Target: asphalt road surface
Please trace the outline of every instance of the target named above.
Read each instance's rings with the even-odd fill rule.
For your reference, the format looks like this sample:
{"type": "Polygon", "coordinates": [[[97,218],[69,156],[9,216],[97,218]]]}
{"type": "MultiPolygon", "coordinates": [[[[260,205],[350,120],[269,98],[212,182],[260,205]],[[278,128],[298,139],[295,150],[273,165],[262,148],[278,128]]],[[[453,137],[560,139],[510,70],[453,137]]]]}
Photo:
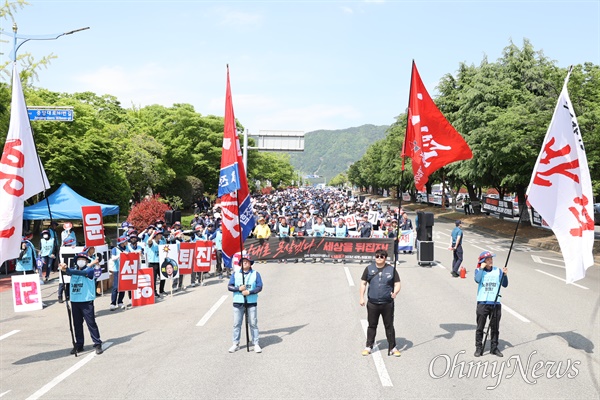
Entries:
{"type": "Polygon", "coordinates": [[[389,357],[383,327],[380,322],[376,342],[378,349],[371,356],[361,356],[365,343],[366,309],[359,305],[359,281],[366,264],[255,263],[264,280],[264,289],[259,298],[258,318],[263,353],[247,352],[245,347],[231,355],[232,301],[225,279],[209,278],[206,286],[187,289],[153,305],[124,310],[109,311],[110,294],[95,299],[97,320],[106,352],[95,356],[86,327],[86,351],[77,357],[70,355],[71,342],[65,305],[56,302],[57,280],[42,287],[46,308],[41,311],[14,313],[10,289],[0,293],[0,398],[5,399],[286,399],[348,399],[453,398],[520,399],[543,398],[598,399],[600,395],[600,302],[599,265],[589,268],[585,279],[567,286],[561,254],[516,243],[509,259],[509,287],[501,290],[503,307],[500,328],[500,348],[504,355],[503,359],[489,354],[489,339],[484,357],[474,358],[476,288],[472,275],[478,255],[485,249],[496,253],[495,266],[505,266],[510,240],[483,235],[466,228],[464,242],[466,279],[450,277],[452,253],[448,248],[453,223],[436,221],[434,228],[435,264],[419,267],[415,255],[402,254],[397,265],[403,287],[396,301],[395,323],[397,343],[403,355],[399,358],[389,357]]]}

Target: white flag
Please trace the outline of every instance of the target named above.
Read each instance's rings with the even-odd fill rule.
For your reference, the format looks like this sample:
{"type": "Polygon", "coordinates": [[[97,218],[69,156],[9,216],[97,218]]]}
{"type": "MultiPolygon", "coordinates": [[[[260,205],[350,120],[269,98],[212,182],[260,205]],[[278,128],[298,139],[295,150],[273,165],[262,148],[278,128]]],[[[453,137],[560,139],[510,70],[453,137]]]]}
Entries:
{"type": "Polygon", "coordinates": [[[572,283],[585,277],[586,269],[593,265],[594,224],[593,217],[593,198],[592,185],[584,145],[575,114],[567,90],[567,84],[570,72],[566,79],[536,163],[527,193],[527,200],[539,213],[551,228],[558,240],[563,256],[566,269],[566,283],[572,283]]]}
{"type": "Polygon", "coordinates": [[[24,201],[45,189],[50,187],[49,183],[36,150],[16,62],[14,63],[13,72],[11,112],[9,129],[0,164],[0,263],[18,257],[20,250],[20,245],[22,234],[24,201]]]}

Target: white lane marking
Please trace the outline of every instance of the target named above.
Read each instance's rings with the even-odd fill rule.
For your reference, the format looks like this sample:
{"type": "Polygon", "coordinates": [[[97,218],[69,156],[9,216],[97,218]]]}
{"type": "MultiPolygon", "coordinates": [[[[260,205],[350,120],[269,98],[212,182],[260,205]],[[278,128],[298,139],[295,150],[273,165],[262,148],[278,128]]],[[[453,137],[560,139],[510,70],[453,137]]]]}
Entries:
{"type": "Polygon", "coordinates": [[[2,393],[0,393],[0,397],[2,397],[6,394],[10,392],[12,390],[7,390],[9,391],[6,391],[2,393]]]}
{"type": "Polygon", "coordinates": [[[474,244],[470,243],[471,246],[479,249],[484,251],[487,250],[492,251],[489,247],[487,248],[480,247],[474,244]]]}
{"type": "Polygon", "coordinates": [[[2,340],[10,336],[19,332],[21,331],[19,330],[15,330],[11,331],[1,336],[0,335],[0,340],[2,340]]]}
{"type": "Polygon", "coordinates": [[[217,310],[228,297],[227,295],[223,295],[211,308],[202,318],[197,324],[196,326],[204,326],[209,319],[217,310]]]}
{"type": "Polygon", "coordinates": [[[442,264],[438,262],[438,263],[435,264],[442,269],[446,270],[446,267],[442,264]]]}
{"type": "MultiPolygon", "coordinates": [[[[371,356],[372,357],[378,373],[381,382],[384,387],[390,387],[394,386],[388,373],[380,351],[377,344],[374,344],[372,349],[371,356]]],[[[368,321],[366,320],[360,320],[366,337],[366,333],[367,335],[368,321]]]]}
{"type": "Polygon", "coordinates": [[[344,267],[345,274],[349,285],[350,286],[352,287],[355,286],[354,282],[350,273],[348,267],[344,267]]]}
{"type": "MultiPolygon", "coordinates": [[[[564,282],[566,283],[566,280],[551,274],[538,269],[535,269],[536,271],[564,282]]],[[[575,283],[571,283],[571,285],[587,290],[589,289],[589,288],[579,285],[575,283]]]]}
{"type": "Polygon", "coordinates": [[[504,304],[502,304],[502,310],[506,310],[507,311],[517,318],[523,322],[528,323],[531,321],[517,312],[511,309],[511,308],[504,304]]]}
{"type": "Polygon", "coordinates": [[[531,255],[532,258],[534,262],[541,264],[547,265],[560,268],[565,269],[565,268],[564,264],[556,264],[551,262],[545,261],[544,260],[554,261],[556,262],[560,262],[563,260],[559,260],[554,258],[544,257],[533,255],[531,255]]]}
{"type": "MultiPolygon", "coordinates": [[[[48,392],[54,387],[86,364],[96,356],[95,351],[81,360],[51,381],[26,399],[29,400],[33,400],[38,399],[48,392]]],[[[103,350],[105,350],[113,344],[112,342],[105,342],[102,346],[103,350]]]]}
{"type": "Polygon", "coordinates": [[[437,245],[433,247],[443,250],[448,251],[448,247],[446,246],[447,247],[441,246],[437,246],[437,245]]]}

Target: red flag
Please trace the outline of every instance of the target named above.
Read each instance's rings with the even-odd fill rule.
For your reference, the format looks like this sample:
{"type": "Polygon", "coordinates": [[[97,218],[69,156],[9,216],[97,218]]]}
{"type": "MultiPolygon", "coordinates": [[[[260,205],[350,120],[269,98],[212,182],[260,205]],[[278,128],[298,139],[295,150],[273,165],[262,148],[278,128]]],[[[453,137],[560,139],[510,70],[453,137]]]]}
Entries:
{"type": "Polygon", "coordinates": [[[404,169],[404,157],[412,158],[413,173],[417,190],[423,191],[430,175],[440,168],[453,162],[472,158],[472,153],[467,143],[448,121],[437,107],[426,90],[417,70],[416,65],[413,60],[409,104],[407,129],[402,154],[404,169]]]}
{"type": "Polygon", "coordinates": [[[243,249],[243,243],[254,227],[254,219],[245,170],[242,157],[236,126],[231,93],[228,67],[227,69],[227,80],[223,143],[218,195],[221,199],[222,233],[222,251],[223,261],[226,267],[230,267],[233,254],[243,249]]]}

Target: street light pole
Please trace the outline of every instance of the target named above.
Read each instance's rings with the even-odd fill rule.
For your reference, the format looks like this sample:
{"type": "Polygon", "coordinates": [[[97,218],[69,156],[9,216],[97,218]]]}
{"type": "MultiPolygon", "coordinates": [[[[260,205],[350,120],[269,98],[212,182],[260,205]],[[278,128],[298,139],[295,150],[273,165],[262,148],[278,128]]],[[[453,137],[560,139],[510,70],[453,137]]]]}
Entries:
{"type": "Polygon", "coordinates": [[[17,24],[13,22],[13,28],[12,26],[13,34],[0,30],[0,34],[13,37],[13,50],[11,54],[11,58],[14,63],[17,58],[17,52],[20,47],[26,42],[32,40],[55,40],[62,36],[68,35],[85,30],[90,29],[89,27],[82,28],[62,33],[43,35],[21,35],[17,34],[17,24]]]}

